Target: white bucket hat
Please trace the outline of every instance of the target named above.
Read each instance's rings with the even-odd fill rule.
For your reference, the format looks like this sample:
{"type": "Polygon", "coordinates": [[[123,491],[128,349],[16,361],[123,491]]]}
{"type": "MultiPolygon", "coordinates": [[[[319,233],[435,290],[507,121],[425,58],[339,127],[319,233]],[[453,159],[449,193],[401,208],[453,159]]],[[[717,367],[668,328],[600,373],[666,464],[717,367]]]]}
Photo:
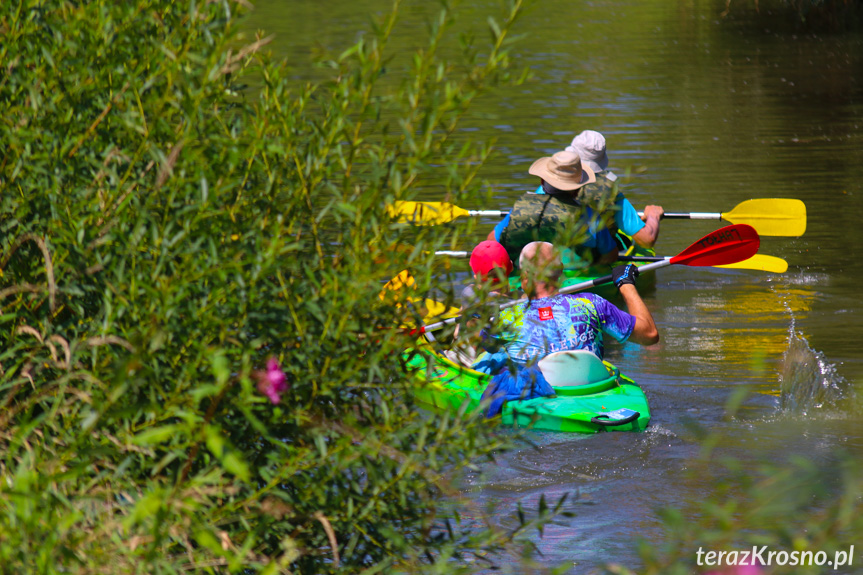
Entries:
{"type": "Polygon", "coordinates": [[[589,167],[583,166],[580,156],[576,153],[568,151],[560,151],[549,157],[544,157],[537,160],[530,166],[529,173],[539,177],[550,184],[555,188],[562,191],[574,191],[590,183],[594,183],[596,179],[594,172],[589,167]]]}
{"type": "Polygon", "coordinates": [[[584,164],[588,166],[595,172],[600,172],[605,170],[608,165],[608,157],[606,151],[606,141],[602,134],[598,132],[590,130],[585,130],[576,136],[572,141],[571,145],[566,147],[566,151],[576,153],[581,157],[584,164]]]}

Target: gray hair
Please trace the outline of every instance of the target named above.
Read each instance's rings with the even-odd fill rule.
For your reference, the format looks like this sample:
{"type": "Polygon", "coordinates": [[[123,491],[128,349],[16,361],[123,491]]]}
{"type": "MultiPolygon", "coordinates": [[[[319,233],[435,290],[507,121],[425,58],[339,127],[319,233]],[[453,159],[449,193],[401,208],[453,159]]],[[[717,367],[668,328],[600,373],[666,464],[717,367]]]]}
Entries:
{"type": "Polygon", "coordinates": [[[519,266],[523,273],[528,273],[534,281],[543,282],[557,282],[563,272],[563,266],[560,254],[550,242],[535,241],[524,246],[519,257],[519,266]]]}

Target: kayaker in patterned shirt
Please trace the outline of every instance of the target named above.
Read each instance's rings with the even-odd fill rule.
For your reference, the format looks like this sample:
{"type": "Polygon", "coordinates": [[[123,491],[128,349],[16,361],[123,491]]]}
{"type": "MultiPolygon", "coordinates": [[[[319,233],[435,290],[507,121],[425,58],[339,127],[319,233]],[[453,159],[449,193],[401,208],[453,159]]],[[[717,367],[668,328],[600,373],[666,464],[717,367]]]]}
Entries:
{"type": "Polygon", "coordinates": [[[659,342],[659,334],[652,316],[635,288],[635,279],[638,274],[637,267],[632,264],[616,266],[613,272],[614,282],[623,298],[629,313],[623,311],[602,297],[591,293],[559,294],[559,282],[563,269],[559,254],[550,243],[533,241],[522,250],[520,265],[522,277],[522,288],[529,298],[523,303],[519,303],[502,311],[499,316],[502,331],[498,338],[512,360],[519,366],[531,365],[552,352],[581,349],[589,350],[602,359],[605,351],[603,333],[620,342],[630,341],[643,345],[650,345],[659,342]]]}
{"type": "Polygon", "coordinates": [[[583,164],[594,172],[596,181],[582,188],[579,193],[580,200],[604,214],[613,214],[613,227],[632,238],[639,245],[650,248],[654,246],[658,238],[660,221],[665,212],[661,205],[646,205],[642,219],[633,206],[617,188],[617,176],[607,169],[609,162],[606,149],[606,140],[601,133],[591,130],[585,130],[576,136],[565,150],[579,155],[583,164]]]}
{"type": "Polygon", "coordinates": [[[612,231],[608,227],[609,222],[602,220],[598,211],[578,199],[579,190],[597,181],[593,171],[583,165],[579,155],[573,152],[561,151],[550,157],[543,157],[534,162],[528,172],[540,178],[540,187],[534,192],[528,192],[516,201],[511,211],[489,234],[487,239],[497,241],[505,247],[513,261],[517,261],[523,247],[533,241],[544,241],[568,248],[573,251],[575,256],[589,265],[595,263],[609,263],[617,260],[618,246],[612,231]]]}
{"type": "Polygon", "coordinates": [[[630,264],[614,267],[613,277],[630,313],[624,312],[603,298],[591,293],[559,294],[559,282],[563,269],[559,252],[548,242],[531,242],[521,251],[520,262],[523,289],[529,299],[501,311],[498,321],[503,330],[489,349],[494,352],[495,343],[499,349],[492,356],[500,355],[500,349],[504,349],[512,364],[492,369],[493,376],[483,393],[483,400],[488,402],[486,417],[492,417],[500,413],[505,402],[554,395],[554,391],[538,366],[539,360],[553,352],[579,349],[591,351],[601,359],[604,355],[603,332],[621,342],[629,340],[646,346],[659,342],[659,334],[651,314],[639,295],[634,284],[638,271],[636,265],[630,264]]]}

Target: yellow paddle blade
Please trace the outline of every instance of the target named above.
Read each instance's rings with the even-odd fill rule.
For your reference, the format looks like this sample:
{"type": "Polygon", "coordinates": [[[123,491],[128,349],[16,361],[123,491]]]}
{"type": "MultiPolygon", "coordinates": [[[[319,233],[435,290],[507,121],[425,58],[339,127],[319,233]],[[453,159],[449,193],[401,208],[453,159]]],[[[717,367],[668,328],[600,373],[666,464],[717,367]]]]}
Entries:
{"type": "Polygon", "coordinates": [[[417,225],[436,225],[450,222],[458,217],[470,215],[468,211],[452,204],[441,202],[424,202],[400,201],[386,207],[388,215],[399,222],[410,223],[417,225]]]}
{"type": "MultiPolygon", "coordinates": [[[[443,303],[429,298],[411,297],[406,301],[422,319],[422,324],[427,324],[453,317],[459,316],[461,312],[460,308],[448,307],[443,303]]],[[[406,328],[413,328],[417,327],[414,323],[403,324],[399,327],[406,328]]],[[[396,307],[402,307],[399,303],[396,307]]]]}
{"type": "Polygon", "coordinates": [[[379,297],[382,301],[387,299],[388,295],[406,288],[412,288],[415,284],[415,280],[409,272],[408,270],[403,270],[385,284],[379,295],[379,297]]]}
{"type": "Polygon", "coordinates": [[[423,323],[429,323],[432,321],[454,317],[460,315],[461,311],[459,308],[451,307],[447,306],[443,303],[438,301],[426,298],[423,302],[423,310],[425,313],[423,315],[423,323]]]}
{"type": "Polygon", "coordinates": [[[806,229],[806,207],[802,201],[795,199],[774,199],[765,198],[748,200],[739,204],[729,212],[720,214],[723,219],[733,224],[747,224],[756,229],[759,235],[768,236],[802,236],[806,229]]]}
{"type": "Polygon", "coordinates": [[[713,267],[736,269],[748,269],[764,271],[776,273],[784,273],[788,268],[788,264],[784,259],[767,255],[757,254],[750,258],[733,264],[719,265],[713,267]]]}

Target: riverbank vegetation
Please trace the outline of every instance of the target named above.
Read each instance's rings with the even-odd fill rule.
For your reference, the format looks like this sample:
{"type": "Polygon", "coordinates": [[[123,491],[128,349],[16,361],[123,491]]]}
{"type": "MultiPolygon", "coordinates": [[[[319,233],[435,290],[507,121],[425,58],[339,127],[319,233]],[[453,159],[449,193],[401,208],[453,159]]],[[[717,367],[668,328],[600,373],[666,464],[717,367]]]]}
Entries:
{"type": "Polygon", "coordinates": [[[0,223],[0,350],[0,562],[8,572],[70,573],[293,572],[304,573],[457,572],[475,560],[485,565],[549,510],[519,518],[516,529],[498,530],[450,483],[507,445],[473,417],[431,417],[417,412],[400,354],[412,342],[401,326],[421,321],[401,290],[379,299],[382,283],[403,269],[412,269],[417,289],[426,290],[440,270],[431,252],[456,245],[465,228],[418,229],[391,222],[384,204],[411,198],[419,186],[437,184],[448,199],[469,202],[482,192],[476,174],[490,147],[451,137],[474,98],[509,77],[507,43],[522,7],[516,0],[475,38],[463,37],[460,61],[447,63],[438,54],[454,15],[444,7],[400,81],[385,83],[388,33],[397,25],[398,6],[358,43],[331,61],[332,81],[296,86],[267,54],[268,34],[244,38],[237,24],[246,2],[78,1],[7,2],[0,11],[2,77],[0,81],[0,223]]]}

